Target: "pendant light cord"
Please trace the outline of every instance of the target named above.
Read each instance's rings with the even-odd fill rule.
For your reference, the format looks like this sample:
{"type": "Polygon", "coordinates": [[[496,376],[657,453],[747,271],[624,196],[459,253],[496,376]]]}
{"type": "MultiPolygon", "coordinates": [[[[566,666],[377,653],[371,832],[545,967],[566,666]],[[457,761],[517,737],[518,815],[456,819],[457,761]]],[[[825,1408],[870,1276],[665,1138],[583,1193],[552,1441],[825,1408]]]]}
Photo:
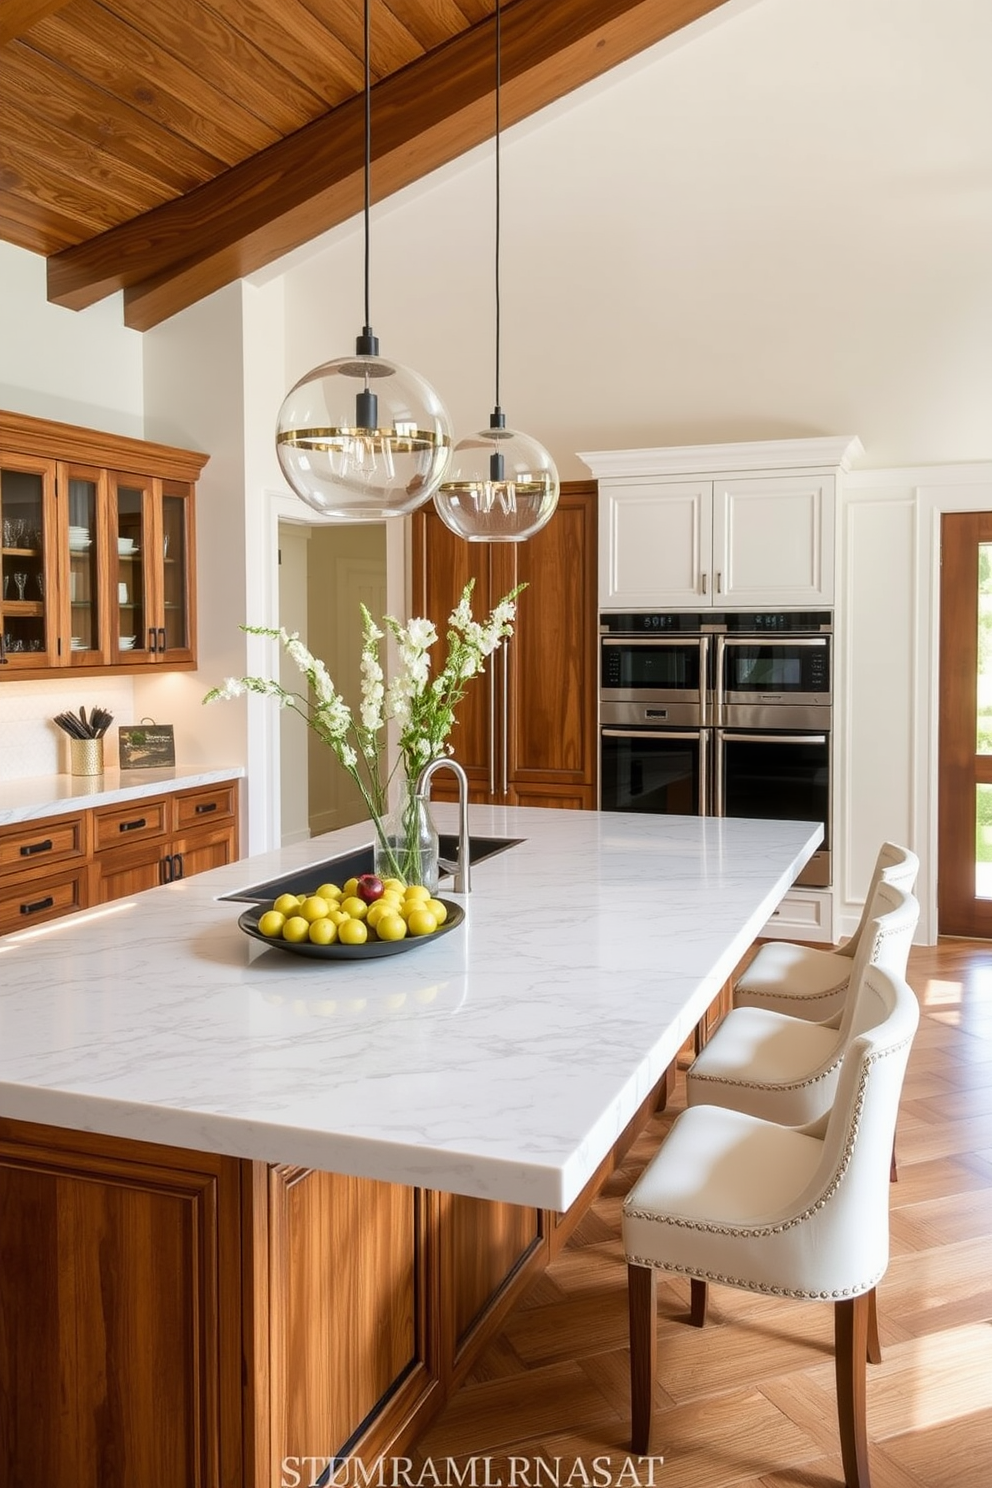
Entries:
{"type": "Polygon", "coordinates": [[[500,230],[501,226],[500,213],[501,198],[500,187],[500,144],[501,122],[500,105],[501,83],[501,0],[497,0],[496,9],[496,75],[495,98],[495,404],[496,410],[500,410],[500,230]]]}
{"type": "Polygon", "coordinates": [[[371,82],[370,59],[370,16],[371,0],[365,0],[364,9],[364,92],[365,96],[364,143],[364,258],[365,330],[367,335],[371,335],[370,310],[370,184],[371,162],[371,82]]]}

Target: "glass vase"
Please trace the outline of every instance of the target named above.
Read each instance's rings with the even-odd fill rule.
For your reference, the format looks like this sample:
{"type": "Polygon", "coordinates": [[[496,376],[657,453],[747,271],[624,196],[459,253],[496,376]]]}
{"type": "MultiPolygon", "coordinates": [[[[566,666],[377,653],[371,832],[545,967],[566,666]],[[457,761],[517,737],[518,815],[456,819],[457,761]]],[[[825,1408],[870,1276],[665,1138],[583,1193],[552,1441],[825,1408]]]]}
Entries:
{"type": "Polygon", "coordinates": [[[435,894],[439,879],[439,840],[426,797],[417,793],[413,784],[407,780],[396,808],[380,822],[376,822],[375,871],[382,878],[392,877],[400,879],[406,885],[421,884],[435,894]]]}

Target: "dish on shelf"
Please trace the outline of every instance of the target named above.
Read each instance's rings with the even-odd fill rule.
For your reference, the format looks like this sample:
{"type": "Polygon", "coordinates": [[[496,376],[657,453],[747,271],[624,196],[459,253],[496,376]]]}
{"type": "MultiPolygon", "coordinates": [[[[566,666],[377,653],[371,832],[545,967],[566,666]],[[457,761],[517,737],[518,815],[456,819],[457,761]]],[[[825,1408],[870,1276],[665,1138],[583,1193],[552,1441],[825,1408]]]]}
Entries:
{"type": "Polygon", "coordinates": [[[86,643],[78,637],[71,637],[71,650],[83,650],[87,649],[86,643]]]}
{"type": "Polygon", "coordinates": [[[294,943],[265,936],[258,930],[258,920],[271,906],[267,901],[244,911],[238,918],[238,925],[247,935],[267,948],[282,951],[312,959],[336,961],[374,959],[402,953],[435,942],[458,927],[466,916],[462,906],[437,896],[449,913],[445,923],[428,936],[409,936],[399,941],[371,941],[361,945],[345,945],[336,943],[323,947],[309,942],[294,943]]]}
{"type": "Polygon", "coordinates": [[[119,636],[119,643],[122,650],[129,650],[134,647],[136,640],[136,636],[119,636]]]}
{"type": "Polygon", "coordinates": [[[70,552],[80,552],[88,550],[92,545],[90,539],[78,539],[70,536],[69,543],[70,552]]]}
{"type": "Polygon", "coordinates": [[[118,553],[122,556],[132,556],[136,554],[140,551],[133,539],[118,539],[118,553]]]}

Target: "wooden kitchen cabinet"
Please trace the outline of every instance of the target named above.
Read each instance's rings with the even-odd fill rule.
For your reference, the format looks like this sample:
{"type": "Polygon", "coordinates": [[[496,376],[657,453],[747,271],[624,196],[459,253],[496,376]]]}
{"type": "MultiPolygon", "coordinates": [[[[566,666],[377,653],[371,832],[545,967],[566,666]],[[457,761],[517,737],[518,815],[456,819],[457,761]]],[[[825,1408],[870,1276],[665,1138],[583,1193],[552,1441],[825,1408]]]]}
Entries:
{"type": "Polygon", "coordinates": [[[728,608],[823,607],[834,603],[835,518],[838,480],[860,447],[858,440],[827,438],[600,453],[582,456],[599,477],[599,608],[604,611],[728,608]]]}
{"type": "Polygon", "coordinates": [[[88,905],[90,823],[88,813],[80,812],[0,828],[0,936],[73,912],[88,905]]]}
{"type": "Polygon", "coordinates": [[[241,1159],[0,1117],[0,1212],[4,1217],[0,1280],[0,1483],[37,1488],[70,1481],[77,1488],[279,1488],[288,1481],[314,1482],[330,1457],[352,1453],[370,1466],[381,1454],[402,1455],[420,1438],[565,1239],[660,1103],[665,1080],[650,1095],[567,1215],[308,1168],[241,1159]]]}
{"type": "Polygon", "coordinates": [[[238,857],[237,803],[238,789],[236,780],[218,785],[94,809],[93,902],[102,903],[227,864],[238,857]]]}
{"type": "Polygon", "coordinates": [[[238,782],[234,780],[21,823],[0,828],[0,936],[235,861],[238,856],[238,782]]]}
{"type": "MultiPolygon", "coordinates": [[[[482,621],[499,599],[520,582],[527,586],[518,598],[514,634],[467,689],[451,739],[455,757],[469,775],[471,800],[496,804],[596,808],[597,641],[595,485],[591,482],[564,483],[555,516],[539,533],[524,543],[466,543],[448,530],[431,507],[413,514],[413,612],[434,619],[443,648],[448,619],[468,578],[474,578],[473,615],[482,621]]],[[[437,799],[453,799],[452,781],[442,771],[431,785],[437,799]]]]}
{"type": "Polygon", "coordinates": [[[0,1395],[4,1401],[0,1437],[0,1480],[30,1488],[64,1482],[88,1488],[229,1488],[242,1484],[242,1412],[241,1163],[235,1159],[0,1119],[0,1212],[4,1214],[0,1299],[0,1395]]]}
{"type": "Polygon", "coordinates": [[[63,667],[90,673],[114,670],[140,671],[152,665],[178,669],[195,667],[195,573],[194,486],[207,457],[203,454],[0,411],[0,516],[3,536],[2,557],[3,596],[0,600],[0,679],[44,676],[63,667]]]}

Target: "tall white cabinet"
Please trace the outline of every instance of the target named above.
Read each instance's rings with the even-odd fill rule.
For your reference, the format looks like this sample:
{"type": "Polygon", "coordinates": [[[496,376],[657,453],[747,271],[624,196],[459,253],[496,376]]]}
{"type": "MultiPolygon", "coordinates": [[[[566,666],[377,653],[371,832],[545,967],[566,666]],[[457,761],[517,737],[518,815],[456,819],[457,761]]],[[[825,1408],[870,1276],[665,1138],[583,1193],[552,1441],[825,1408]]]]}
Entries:
{"type": "MultiPolygon", "coordinates": [[[[838,514],[844,476],[863,449],[857,437],[846,436],[697,446],[591,452],[580,455],[599,482],[599,612],[664,611],[725,611],[834,610],[838,514]]],[[[764,931],[766,936],[828,942],[835,938],[835,884],[828,888],[797,888],[787,895],[764,931]]],[[[841,860],[836,758],[832,773],[831,837],[835,864],[841,860]]],[[[835,650],[835,705],[838,700],[835,650]]]]}
{"type": "Polygon", "coordinates": [[[700,609],[829,608],[834,604],[834,559],[838,479],[862,447],[850,436],[584,453],[581,457],[600,482],[599,610],[700,609]]]}

